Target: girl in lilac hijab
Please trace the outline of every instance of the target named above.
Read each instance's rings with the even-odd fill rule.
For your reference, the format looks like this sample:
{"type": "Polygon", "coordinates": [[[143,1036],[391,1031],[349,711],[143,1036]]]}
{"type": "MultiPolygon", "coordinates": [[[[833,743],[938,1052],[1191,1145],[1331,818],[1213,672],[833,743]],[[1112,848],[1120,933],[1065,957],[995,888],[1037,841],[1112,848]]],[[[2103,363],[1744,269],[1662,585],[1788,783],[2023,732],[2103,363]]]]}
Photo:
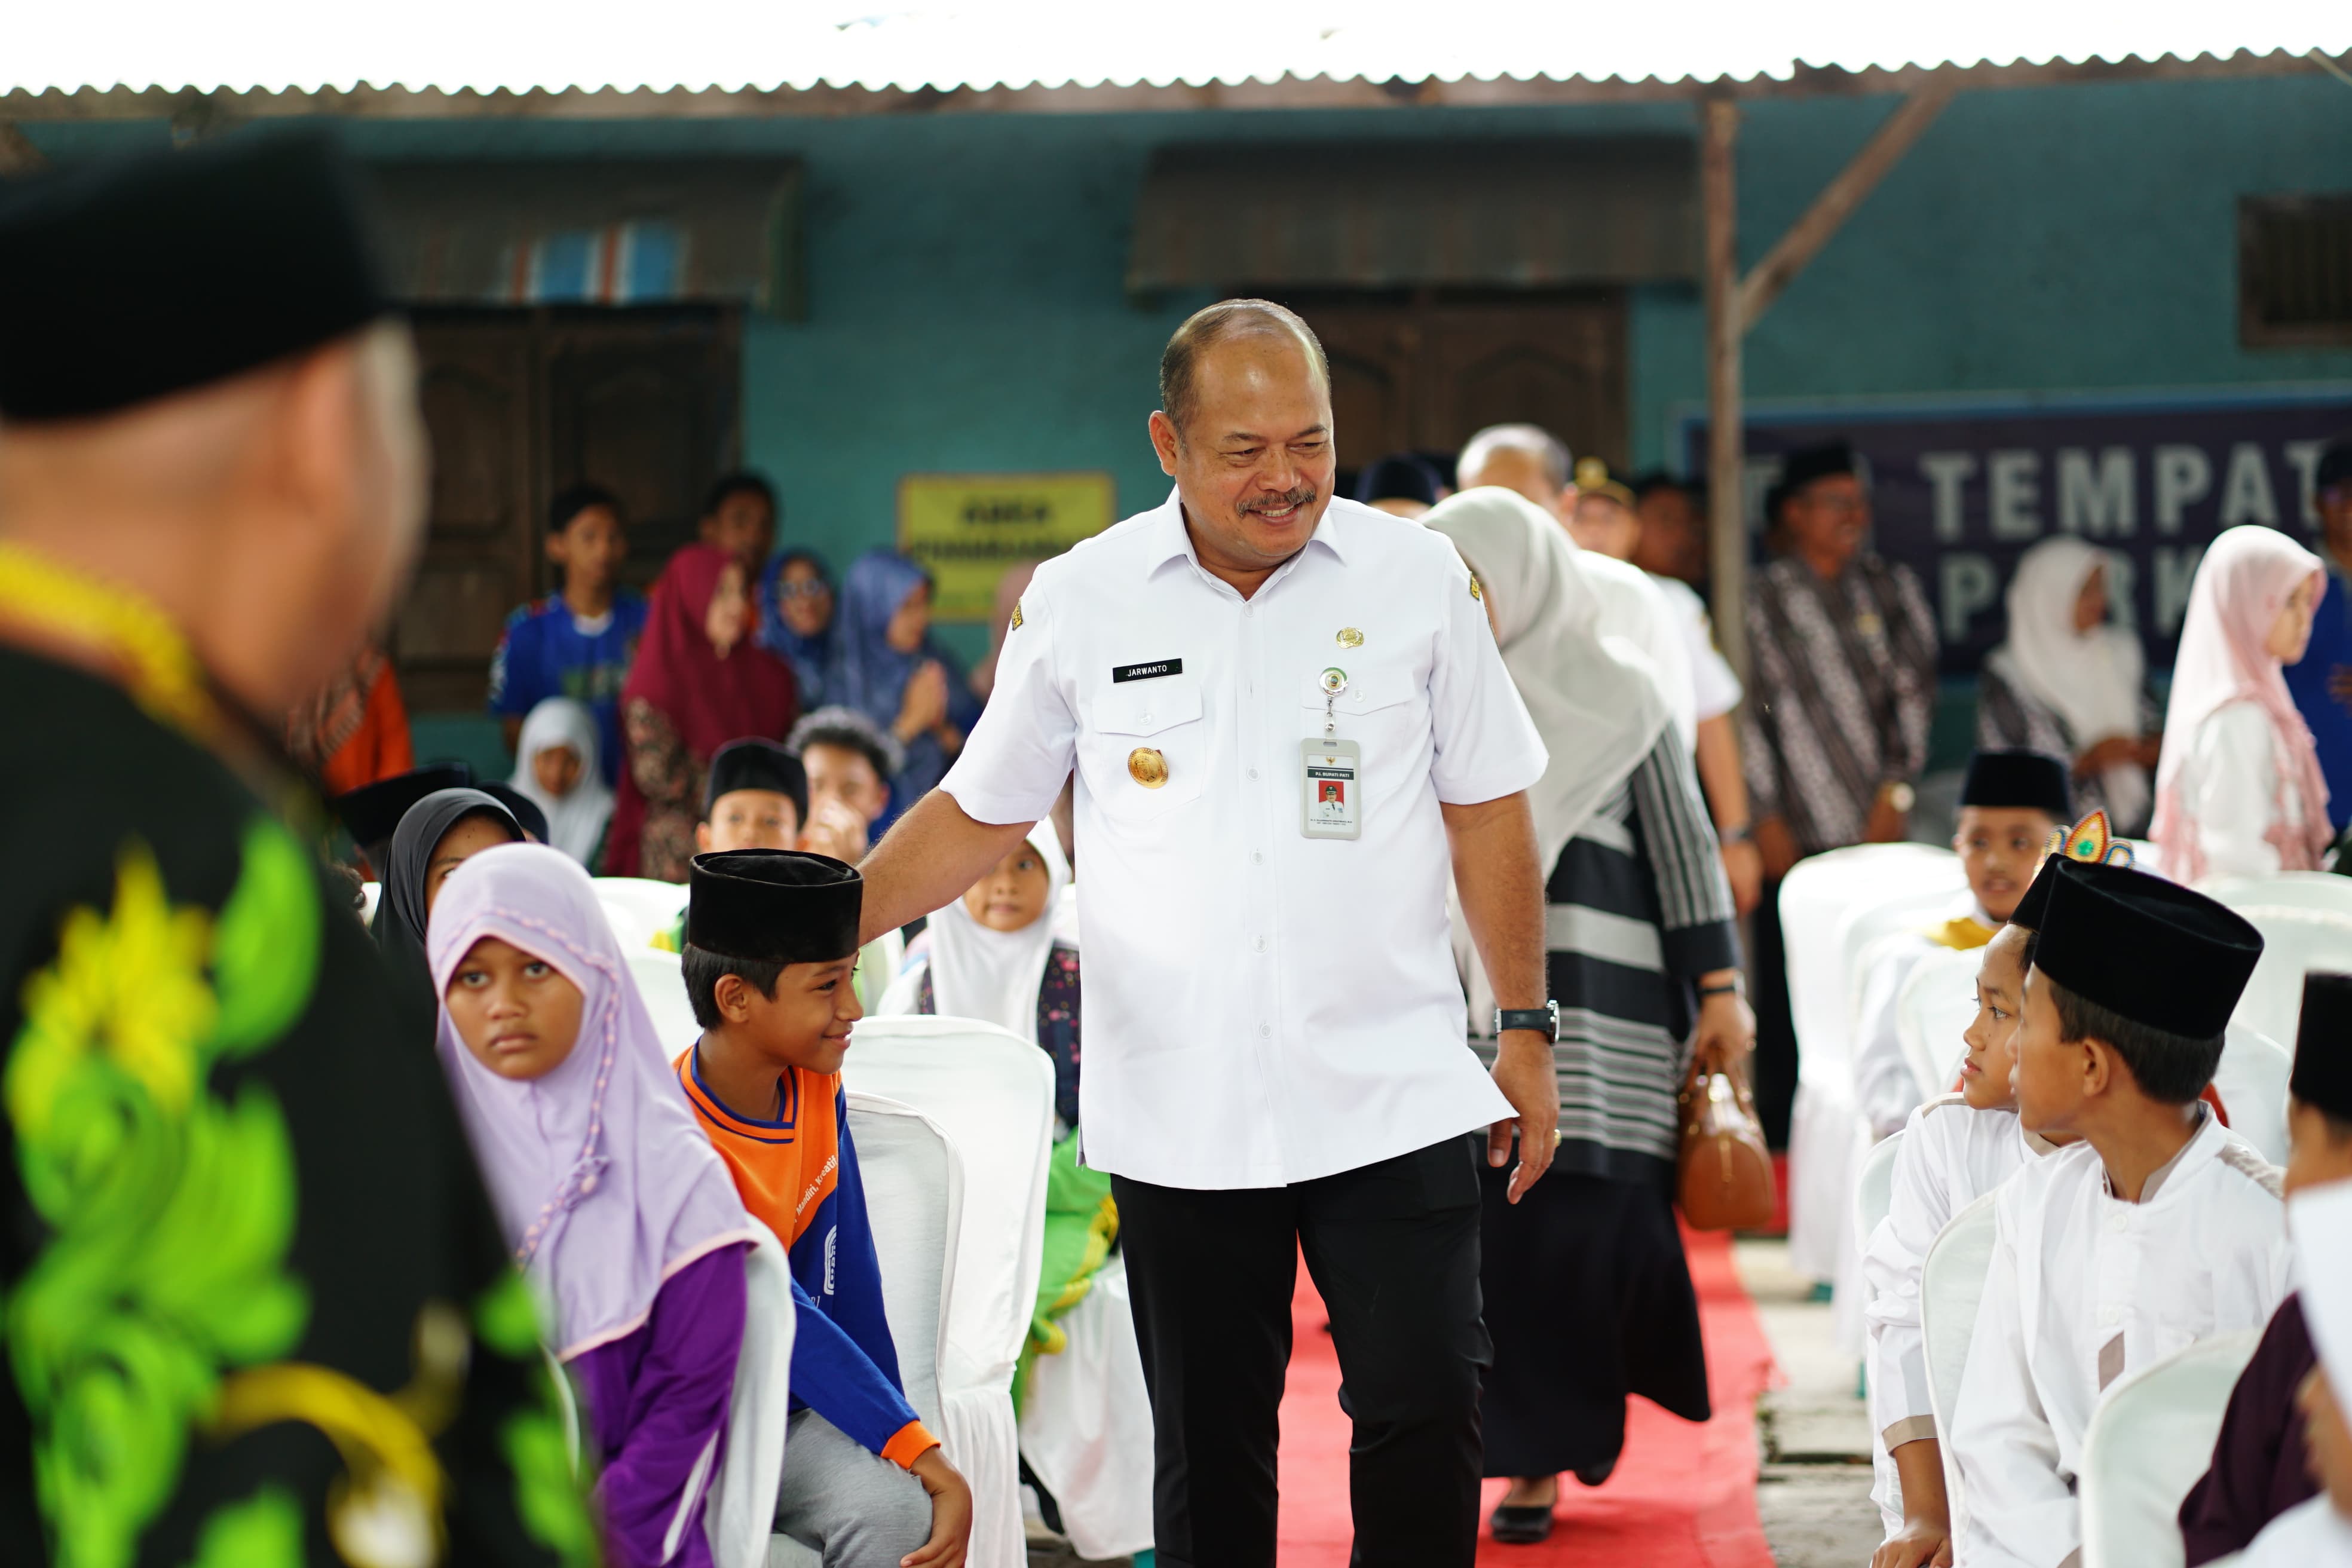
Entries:
{"type": "Polygon", "coordinates": [[[712,1561],[702,1513],[711,1478],[718,1474],[746,1310],[745,1250],[755,1235],[730,1174],[693,1120],[584,869],[557,850],[527,843],[492,848],[468,860],[445,883],[432,912],[426,949],[442,1005],[437,1048],[515,1261],[551,1311],[553,1352],[582,1388],[596,1454],[609,1562],[633,1568],[706,1568],[712,1561]]]}

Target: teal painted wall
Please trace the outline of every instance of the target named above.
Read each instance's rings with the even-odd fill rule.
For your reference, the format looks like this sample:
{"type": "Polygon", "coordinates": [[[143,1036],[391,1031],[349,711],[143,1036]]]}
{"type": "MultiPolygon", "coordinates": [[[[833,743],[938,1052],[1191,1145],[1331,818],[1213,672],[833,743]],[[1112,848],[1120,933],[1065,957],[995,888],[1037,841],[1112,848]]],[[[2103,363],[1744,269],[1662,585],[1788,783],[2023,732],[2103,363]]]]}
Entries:
{"type": "MultiPolygon", "coordinates": [[[[896,480],[906,470],[1108,468],[1123,511],[1154,504],[1165,489],[1144,436],[1160,344],[1201,296],[1131,301],[1120,288],[1135,195],[1152,148],[1176,140],[1491,136],[1691,127],[1683,105],[1537,110],[562,122],[354,123],[353,141],[369,156],[473,158],[746,152],[798,153],[807,164],[809,320],[753,320],[745,332],[745,456],[781,482],[790,535],[842,559],[893,535],[896,480]]],[[[1753,331],[1746,353],[1750,397],[2175,385],[2352,375],[2352,353],[2244,351],[2236,341],[2234,202],[2242,193],[2352,189],[2352,90],[2315,70],[2307,77],[1976,92],[1958,99],[1753,331]]],[[[1748,107],[1739,146],[1741,253],[1752,262],[1862,143],[1893,99],[1763,101],[1748,107]]],[[[1703,395],[1703,313],[1694,289],[1664,285],[1633,291],[1629,393],[1638,460],[1665,461],[1671,417],[1703,395]]],[[[161,136],[152,126],[36,127],[36,139],[65,156],[120,136],[161,136]]]]}

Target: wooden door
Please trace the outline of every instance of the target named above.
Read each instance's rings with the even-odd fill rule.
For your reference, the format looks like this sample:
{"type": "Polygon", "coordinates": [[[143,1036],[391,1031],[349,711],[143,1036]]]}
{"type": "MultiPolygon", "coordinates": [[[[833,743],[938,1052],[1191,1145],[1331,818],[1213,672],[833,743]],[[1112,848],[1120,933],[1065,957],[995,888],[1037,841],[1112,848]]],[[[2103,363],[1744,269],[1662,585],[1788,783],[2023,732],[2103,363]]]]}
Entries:
{"type": "Polygon", "coordinates": [[[435,458],[429,534],[416,579],[396,616],[390,644],[408,705],[415,712],[480,711],[486,699],[488,661],[509,611],[557,586],[542,542],[545,510],[560,489],[588,480],[619,495],[631,525],[630,581],[647,585],[672,551],[693,536],[703,490],[737,460],[738,334],[733,314],[714,310],[429,310],[416,315],[421,397],[435,458]]]}
{"type": "Polygon", "coordinates": [[[1579,455],[1597,454],[1619,468],[1627,459],[1625,311],[1621,293],[1457,295],[1423,291],[1395,295],[1319,295],[1283,299],[1313,326],[1331,360],[1335,419],[1343,467],[1351,469],[1381,455],[1405,449],[1452,452],[1479,428],[1501,422],[1529,422],[1556,433],[1579,455]]]}

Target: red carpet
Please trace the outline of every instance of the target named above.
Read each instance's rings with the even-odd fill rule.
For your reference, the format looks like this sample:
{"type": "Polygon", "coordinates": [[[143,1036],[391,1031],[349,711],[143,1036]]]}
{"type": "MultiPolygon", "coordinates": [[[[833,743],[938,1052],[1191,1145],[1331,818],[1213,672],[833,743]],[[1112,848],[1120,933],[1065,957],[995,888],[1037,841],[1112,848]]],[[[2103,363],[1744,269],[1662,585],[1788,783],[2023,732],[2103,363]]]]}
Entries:
{"type": "MultiPolygon", "coordinates": [[[[1696,1427],[1637,1397],[1631,1401],[1626,1450],[1612,1478],[1600,1489],[1586,1489],[1564,1477],[1555,1534],[1543,1546],[1504,1546],[1482,1538],[1478,1563],[1503,1568],[1772,1568],[1754,1502],[1758,1464],[1752,1405],[1775,1372],[1769,1344],[1736,1273],[1727,1236],[1683,1232],[1700,1301],[1715,1416],[1696,1427]]],[[[1348,1483],[1349,1422],[1337,1405],[1339,1373],[1324,1310],[1302,1262],[1294,1305],[1295,1344],[1282,1410],[1280,1552],[1281,1568],[1346,1568],[1352,1537],[1348,1483]]],[[[1487,1482],[1485,1504],[1491,1510],[1506,1483],[1487,1482]]]]}

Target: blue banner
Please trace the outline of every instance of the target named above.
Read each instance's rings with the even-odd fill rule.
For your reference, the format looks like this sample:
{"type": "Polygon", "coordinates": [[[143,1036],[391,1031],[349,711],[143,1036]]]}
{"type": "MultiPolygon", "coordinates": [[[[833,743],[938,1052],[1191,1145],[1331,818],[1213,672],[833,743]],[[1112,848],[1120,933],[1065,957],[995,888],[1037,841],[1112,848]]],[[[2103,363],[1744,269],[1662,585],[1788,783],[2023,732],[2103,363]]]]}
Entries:
{"type": "MultiPolygon", "coordinates": [[[[2005,632],[2004,592],[2020,553],[2039,539],[2063,531],[2118,552],[2125,564],[2110,585],[2118,618],[2139,626],[2152,668],[2168,668],[2192,578],[2205,546],[2221,529],[2243,522],[2274,526],[2319,549],[2310,481],[2321,448],[2352,431],[2352,384],[2304,384],[2147,395],[2056,395],[2005,400],[1871,399],[1801,406],[1763,403],[1747,414],[1743,495],[1751,535],[1760,535],[1763,492],[1777,479],[1785,453],[1840,437],[1853,444],[1872,494],[1877,552],[1916,571],[1937,615],[1945,675],[1971,675],[2005,632]]],[[[1704,473],[1707,437],[1703,412],[1680,419],[1685,472],[1704,473]]]]}

